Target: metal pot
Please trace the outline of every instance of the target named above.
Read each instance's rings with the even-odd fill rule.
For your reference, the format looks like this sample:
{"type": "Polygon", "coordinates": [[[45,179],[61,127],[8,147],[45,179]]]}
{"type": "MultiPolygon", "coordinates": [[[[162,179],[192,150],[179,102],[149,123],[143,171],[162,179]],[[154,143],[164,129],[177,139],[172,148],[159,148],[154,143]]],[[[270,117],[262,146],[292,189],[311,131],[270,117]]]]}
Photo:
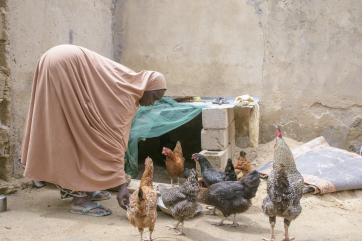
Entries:
{"type": "Polygon", "coordinates": [[[0,195],[0,212],[3,212],[7,210],[7,197],[4,195],[0,195]]]}

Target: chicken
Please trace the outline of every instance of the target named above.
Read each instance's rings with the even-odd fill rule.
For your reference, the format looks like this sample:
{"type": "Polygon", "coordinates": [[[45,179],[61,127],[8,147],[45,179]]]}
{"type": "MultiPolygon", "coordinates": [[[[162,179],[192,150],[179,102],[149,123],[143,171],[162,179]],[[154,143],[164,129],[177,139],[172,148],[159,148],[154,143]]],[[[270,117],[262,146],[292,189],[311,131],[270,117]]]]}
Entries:
{"type": "Polygon", "coordinates": [[[207,187],[211,185],[225,180],[225,172],[224,172],[213,167],[212,166],[208,160],[202,155],[198,153],[196,153],[192,155],[192,159],[200,164],[201,171],[201,175],[204,183],[205,183],[207,187]]]}
{"type": "Polygon", "coordinates": [[[184,178],[188,178],[191,173],[191,170],[193,169],[188,168],[184,168],[183,178],[184,176],[184,178]]]}
{"type": "Polygon", "coordinates": [[[178,235],[184,234],[183,230],[184,224],[184,220],[194,216],[197,210],[198,205],[196,199],[199,191],[199,187],[198,182],[196,171],[195,169],[191,169],[188,177],[184,183],[180,186],[174,187],[167,189],[160,186],[160,194],[163,202],[166,207],[170,209],[172,216],[178,221],[176,225],[171,227],[176,230],[178,235]],[[181,230],[177,229],[181,223],[181,230]]]}
{"type": "Polygon", "coordinates": [[[216,223],[216,225],[223,225],[226,218],[231,215],[234,215],[233,223],[232,226],[238,226],[238,225],[235,219],[237,213],[242,213],[249,209],[251,205],[251,199],[255,197],[258,188],[260,183],[259,174],[257,171],[253,171],[239,181],[223,181],[212,185],[207,189],[202,189],[202,193],[198,196],[198,200],[209,205],[213,205],[217,209],[221,211],[224,217],[219,223],[216,223]]]}
{"type": "Polygon", "coordinates": [[[143,240],[143,232],[145,228],[149,228],[149,240],[152,240],[152,232],[153,232],[157,217],[157,192],[153,188],[153,163],[151,158],[147,157],[145,161],[145,169],[142,177],[140,183],[140,188],[131,194],[130,198],[130,202],[129,207],[127,210],[127,216],[129,221],[133,226],[137,227],[140,233],[141,237],[141,241],[143,240]]]}
{"type": "Polygon", "coordinates": [[[246,158],[246,154],[244,151],[240,151],[240,155],[236,162],[235,166],[234,166],[236,174],[237,174],[237,179],[239,179],[243,176],[244,176],[252,171],[253,169],[251,162],[246,158]]]}
{"type": "MultiPolygon", "coordinates": [[[[208,160],[202,155],[197,153],[196,153],[192,155],[192,159],[199,162],[201,169],[202,183],[206,185],[199,185],[203,187],[205,186],[207,187],[213,184],[223,181],[236,181],[236,176],[233,165],[231,159],[229,159],[224,172],[213,167],[212,166],[208,160]]],[[[216,215],[216,211],[215,207],[211,207],[210,206],[206,207],[212,211],[209,213],[206,214],[208,215],[216,215]]]]}
{"type": "Polygon", "coordinates": [[[300,204],[300,199],[302,198],[304,182],[302,175],[297,170],[292,153],[282,137],[282,133],[279,127],[277,127],[276,134],[276,142],[274,148],[274,155],[273,168],[269,176],[267,183],[267,196],[263,201],[262,208],[264,213],[269,217],[269,221],[271,225],[271,239],[263,239],[266,240],[275,240],[275,236],[274,229],[277,216],[284,218],[284,224],[285,234],[284,241],[293,240],[289,237],[288,228],[292,220],[296,219],[301,212],[302,208],[300,204]]]}
{"type": "MultiPolygon", "coordinates": [[[[184,170],[184,178],[187,179],[191,173],[191,171],[194,169],[186,168],[184,170]]],[[[198,180],[198,181],[200,188],[202,187],[206,187],[206,186],[202,180],[203,179],[199,177],[198,180]]]]}
{"type": "Polygon", "coordinates": [[[173,185],[173,180],[176,176],[179,185],[179,177],[183,177],[184,175],[184,164],[185,160],[183,156],[182,150],[181,143],[178,141],[173,151],[167,147],[163,147],[162,152],[162,154],[166,157],[165,161],[166,169],[171,179],[171,185],[173,185]]]}
{"type": "Polygon", "coordinates": [[[225,172],[225,176],[224,181],[236,181],[237,179],[236,173],[234,167],[232,160],[229,158],[226,165],[224,172],[225,172]]]}

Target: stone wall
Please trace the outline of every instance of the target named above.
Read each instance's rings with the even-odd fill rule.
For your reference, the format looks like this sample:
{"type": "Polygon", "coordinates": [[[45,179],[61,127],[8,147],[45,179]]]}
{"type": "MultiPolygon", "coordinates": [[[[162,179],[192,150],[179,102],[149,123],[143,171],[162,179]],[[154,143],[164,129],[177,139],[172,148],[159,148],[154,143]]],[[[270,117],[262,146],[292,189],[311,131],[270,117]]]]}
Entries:
{"type": "Polygon", "coordinates": [[[332,145],[356,150],[362,143],[362,96],[359,92],[362,88],[362,4],[357,0],[268,0],[232,0],[228,1],[192,0],[158,1],[118,0],[115,11],[114,40],[115,59],[137,70],[144,69],[155,69],[164,73],[168,80],[168,95],[218,95],[235,96],[247,93],[261,97],[261,140],[266,143],[274,137],[273,123],[278,123],[282,125],[286,135],[301,141],[306,141],[320,135],[324,135],[332,145]]]}

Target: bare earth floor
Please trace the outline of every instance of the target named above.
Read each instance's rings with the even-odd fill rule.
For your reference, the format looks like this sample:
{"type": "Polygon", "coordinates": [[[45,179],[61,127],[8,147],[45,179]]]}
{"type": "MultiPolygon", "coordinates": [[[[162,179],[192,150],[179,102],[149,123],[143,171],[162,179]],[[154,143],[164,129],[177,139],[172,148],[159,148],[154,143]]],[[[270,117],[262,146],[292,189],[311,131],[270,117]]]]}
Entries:
{"type": "MultiPolygon", "coordinates": [[[[8,211],[0,214],[0,241],[51,241],[55,240],[80,241],[96,241],[100,240],[113,241],[140,240],[137,229],[129,225],[124,211],[117,207],[114,195],[111,200],[101,202],[113,210],[113,215],[100,218],[76,215],[68,212],[69,200],[60,200],[58,191],[51,188],[45,188],[38,190],[30,189],[21,191],[8,197],[8,211]]],[[[300,217],[291,225],[290,232],[298,240],[331,240],[356,241],[361,240],[362,231],[361,227],[362,221],[362,191],[354,191],[330,195],[326,195],[322,197],[307,195],[302,199],[303,211],[300,217]]],[[[155,240],[204,240],[208,241],[215,240],[223,241],[230,240],[237,240],[260,241],[262,237],[269,237],[269,231],[268,218],[263,215],[260,208],[261,201],[265,193],[265,181],[263,181],[253,207],[245,213],[236,217],[241,226],[234,228],[229,226],[221,227],[216,227],[210,224],[220,219],[216,217],[204,215],[184,223],[186,236],[175,236],[172,230],[168,230],[165,225],[174,223],[173,219],[160,212],[154,235],[155,240]]],[[[277,240],[282,240],[283,228],[282,220],[278,219],[276,228],[277,240]]]]}
{"type": "MultiPolygon", "coordinates": [[[[111,200],[103,201],[102,204],[112,209],[113,215],[106,217],[92,217],[73,214],[69,212],[70,200],[60,200],[58,189],[47,187],[40,189],[26,189],[8,196],[8,211],[0,214],[0,241],[7,241],[126,241],[139,240],[139,235],[137,229],[129,225],[124,211],[118,207],[114,194],[111,200]]],[[[296,221],[291,224],[290,233],[298,241],[322,241],[326,240],[335,241],[357,241],[362,240],[362,190],[356,191],[342,192],[320,196],[312,195],[305,195],[302,199],[303,212],[296,221]]],[[[237,216],[240,227],[234,228],[229,226],[215,227],[210,223],[219,221],[219,217],[203,215],[185,222],[185,230],[186,236],[175,236],[172,230],[168,230],[165,226],[176,223],[173,219],[160,211],[153,238],[158,241],[175,240],[226,241],[260,241],[264,237],[269,237],[270,228],[267,217],[263,215],[260,206],[266,194],[266,181],[262,180],[252,207],[246,212],[237,216]]],[[[257,166],[271,159],[273,152],[273,142],[258,146],[257,150],[247,150],[247,152],[256,155],[255,162],[257,166]]],[[[283,219],[277,219],[276,233],[278,241],[283,239],[283,219]]],[[[287,138],[287,142],[292,148],[301,144],[287,138]]],[[[155,169],[155,179],[160,179],[159,175],[164,171],[155,169]]]]}

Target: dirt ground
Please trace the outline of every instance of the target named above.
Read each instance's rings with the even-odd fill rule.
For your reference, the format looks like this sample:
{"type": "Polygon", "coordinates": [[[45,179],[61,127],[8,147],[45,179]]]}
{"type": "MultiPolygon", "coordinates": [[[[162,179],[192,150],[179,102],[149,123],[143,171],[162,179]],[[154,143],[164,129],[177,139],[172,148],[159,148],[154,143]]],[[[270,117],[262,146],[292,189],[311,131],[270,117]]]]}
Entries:
{"type": "MultiPolygon", "coordinates": [[[[100,240],[113,241],[121,241],[140,240],[137,229],[129,225],[123,210],[118,207],[114,194],[111,200],[104,201],[101,203],[113,210],[113,215],[99,218],[76,215],[68,212],[70,200],[60,200],[58,191],[50,187],[39,189],[26,189],[8,196],[8,211],[0,213],[0,241],[55,241],[59,240],[76,241],[96,241],[100,240]]],[[[302,198],[303,211],[299,218],[291,224],[290,234],[300,241],[319,240],[331,240],[356,241],[361,240],[362,231],[360,227],[362,222],[362,190],[343,192],[319,196],[308,194],[302,198]]],[[[186,236],[175,236],[172,230],[168,230],[165,225],[175,223],[172,218],[160,211],[153,238],[160,241],[171,240],[205,240],[209,241],[216,240],[220,241],[235,240],[259,241],[264,237],[269,237],[270,228],[267,217],[261,212],[261,204],[266,192],[266,181],[263,180],[260,186],[256,197],[253,201],[253,205],[247,212],[236,216],[240,226],[236,228],[229,226],[217,227],[210,224],[217,221],[220,217],[201,215],[184,223],[186,236]]],[[[255,164],[259,166],[271,157],[273,143],[267,143],[254,150],[247,150],[251,159],[255,159],[255,164]]],[[[283,219],[277,219],[276,233],[278,241],[283,238],[283,219]]],[[[287,138],[287,142],[292,148],[301,144],[287,138]]]]}

